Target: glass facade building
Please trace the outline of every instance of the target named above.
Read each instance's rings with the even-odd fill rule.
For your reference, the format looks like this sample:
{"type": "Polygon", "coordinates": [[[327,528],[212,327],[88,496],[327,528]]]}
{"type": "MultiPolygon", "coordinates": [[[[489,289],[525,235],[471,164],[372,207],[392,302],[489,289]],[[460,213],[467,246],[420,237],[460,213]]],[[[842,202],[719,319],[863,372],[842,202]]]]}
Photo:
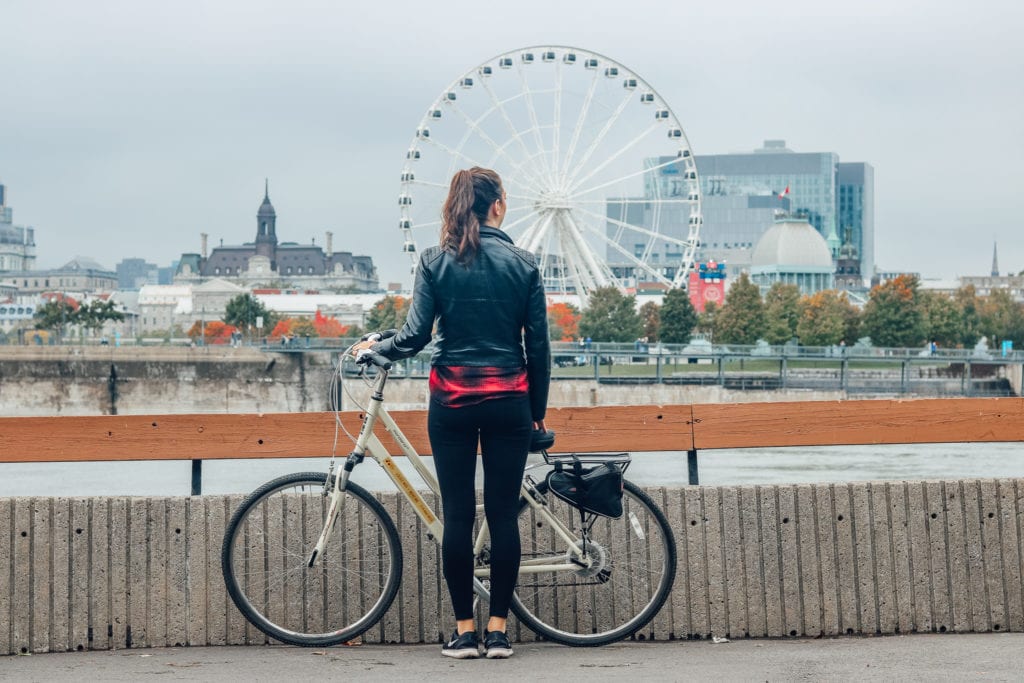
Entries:
{"type": "Polygon", "coordinates": [[[860,259],[860,275],[862,280],[869,283],[874,274],[875,264],[874,233],[874,185],[873,168],[870,164],[862,162],[851,163],[841,162],[837,168],[837,188],[838,192],[837,223],[838,234],[844,241],[848,230],[851,236],[850,240],[860,259]]]}
{"type": "MultiPolygon", "coordinates": [[[[800,153],[786,148],[784,140],[767,140],[762,148],[748,153],[694,156],[701,189],[701,210],[703,218],[697,261],[725,261],[731,278],[750,267],[752,249],[780,214],[798,215],[808,221],[822,237],[834,240],[836,254],[847,233],[860,261],[860,277],[866,285],[874,270],[874,216],[873,167],[865,162],[843,163],[834,152],[800,153]]],[[[676,197],[686,193],[680,164],[672,164],[669,156],[648,160],[647,165],[660,167],[657,174],[645,179],[645,197],[676,197]]],[[[606,208],[609,219],[621,218],[637,225],[651,225],[648,205],[609,200],[606,208]]],[[[688,210],[667,211],[663,208],[660,215],[660,231],[677,239],[683,239],[687,233],[688,210]]],[[[682,256],[666,242],[647,256],[667,273],[674,273],[673,259],[682,256]]],[[[610,247],[606,256],[617,275],[630,273],[629,265],[610,247]]],[[[620,244],[622,248],[639,257],[642,244],[620,244]]],[[[609,238],[616,234],[613,222],[608,223],[609,238]]]]}

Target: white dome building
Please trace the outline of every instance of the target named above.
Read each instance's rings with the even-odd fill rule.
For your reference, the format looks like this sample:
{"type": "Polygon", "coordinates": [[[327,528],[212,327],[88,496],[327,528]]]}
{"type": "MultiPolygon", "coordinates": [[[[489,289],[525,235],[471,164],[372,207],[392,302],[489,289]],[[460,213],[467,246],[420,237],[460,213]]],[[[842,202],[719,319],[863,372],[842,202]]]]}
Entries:
{"type": "Polygon", "coordinates": [[[776,220],[775,224],[760,238],[751,255],[751,280],[760,287],[762,295],[776,282],[798,285],[801,295],[807,295],[834,288],[834,264],[827,242],[805,218],[784,217],[776,220]]]}

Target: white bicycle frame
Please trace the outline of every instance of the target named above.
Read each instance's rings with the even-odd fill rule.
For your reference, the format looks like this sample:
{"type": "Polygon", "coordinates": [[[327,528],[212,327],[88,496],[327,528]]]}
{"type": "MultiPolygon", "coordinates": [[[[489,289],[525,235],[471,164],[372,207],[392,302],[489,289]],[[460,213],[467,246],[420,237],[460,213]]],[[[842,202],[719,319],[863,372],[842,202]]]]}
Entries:
{"type": "MultiPolygon", "coordinates": [[[[378,420],[398,445],[430,490],[440,496],[440,489],[435,475],[429,470],[383,405],[383,389],[388,377],[387,370],[378,368],[377,375],[372,387],[371,398],[352,455],[368,456],[377,462],[411,505],[426,527],[427,531],[440,546],[443,536],[443,527],[436,514],[397,465],[388,451],[373,431],[378,420]]],[[[549,524],[565,544],[566,551],[557,555],[521,559],[519,575],[561,571],[581,571],[590,567],[594,559],[583,553],[581,541],[574,532],[552,514],[543,500],[537,500],[524,478],[521,495],[539,517],[549,524]]],[[[324,528],[308,563],[311,568],[326,546],[327,537],[336,520],[341,501],[351,470],[345,468],[335,478],[324,528]]],[[[489,567],[479,567],[475,569],[474,589],[480,596],[487,597],[487,587],[481,582],[489,577],[489,567]]],[[[489,536],[486,519],[482,519],[474,544],[474,556],[479,557],[489,536]]],[[[483,506],[477,505],[477,515],[481,513],[483,506]]]]}

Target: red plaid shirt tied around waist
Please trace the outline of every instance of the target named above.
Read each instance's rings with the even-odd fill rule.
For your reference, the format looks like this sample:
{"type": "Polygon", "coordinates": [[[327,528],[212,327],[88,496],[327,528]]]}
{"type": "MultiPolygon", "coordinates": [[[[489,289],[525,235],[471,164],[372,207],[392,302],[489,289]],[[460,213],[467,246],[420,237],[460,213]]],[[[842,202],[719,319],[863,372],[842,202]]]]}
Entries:
{"type": "Polygon", "coordinates": [[[522,367],[514,368],[458,366],[433,366],[429,378],[429,386],[431,399],[446,407],[460,407],[478,404],[486,400],[528,394],[528,382],[526,369],[522,367]]]}

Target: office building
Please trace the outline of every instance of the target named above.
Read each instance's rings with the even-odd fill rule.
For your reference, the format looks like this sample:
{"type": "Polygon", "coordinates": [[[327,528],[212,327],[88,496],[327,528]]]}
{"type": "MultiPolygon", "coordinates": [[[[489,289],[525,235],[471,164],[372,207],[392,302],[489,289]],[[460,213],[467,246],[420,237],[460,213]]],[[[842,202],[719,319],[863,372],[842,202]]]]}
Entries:
{"type": "Polygon", "coordinates": [[[143,258],[127,258],[116,265],[119,290],[137,290],[146,284],[159,284],[159,268],[155,264],[147,263],[143,258]]]}

